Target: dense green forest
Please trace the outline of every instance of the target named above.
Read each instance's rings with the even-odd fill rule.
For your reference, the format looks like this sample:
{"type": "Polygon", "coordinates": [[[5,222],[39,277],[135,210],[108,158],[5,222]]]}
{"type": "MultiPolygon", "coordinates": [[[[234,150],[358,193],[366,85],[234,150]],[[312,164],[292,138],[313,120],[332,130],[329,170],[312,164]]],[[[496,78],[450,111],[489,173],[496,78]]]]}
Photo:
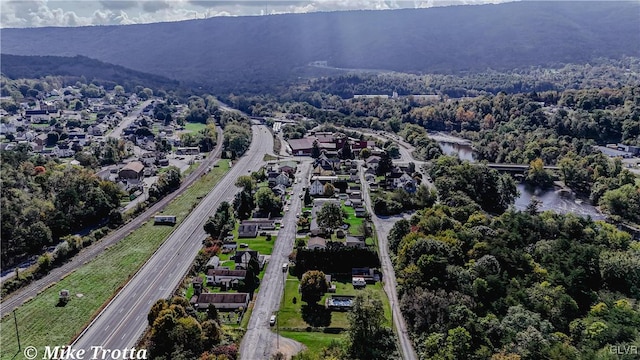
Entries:
{"type": "MultiPolygon", "coordinates": [[[[550,212],[538,213],[534,206],[526,212],[508,211],[494,218],[481,212],[461,214],[458,208],[440,205],[417,212],[409,221],[402,220],[395,224],[389,238],[399,283],[399,294],[402,310],[411,329],[420,358],[439,359],[455,358],[460,359],[530,359],[553,358],[576,359],[600,359],[617,358],[609,352],[611,345],[640,346],[640,309],[636,300],[640,297],[640,244],[611,225],[569,215],[561,215],[550,212]],[[444,345],[454,339],[456,346],[451,353],[444,345]]],[[[635,355],[627,355],[617,359],[633,359],[635,355]]]]}
{"type": "Polygon", "coordinates": [[[61,164],[39,155],[29,155],[29,149],[25,146],[19,146],[17,150],[0,152],[2,163],[0,170],[2,185],[1,193],[2,209],[2,265],[11,266],[29,254],[39,254],[44,247],[56,244],[61,237],[102,223],[110,219],[116,223],[122,220],[118,209],[122,192],[114,182],[100,180],[91,170],[77,166],[61,164]]]}

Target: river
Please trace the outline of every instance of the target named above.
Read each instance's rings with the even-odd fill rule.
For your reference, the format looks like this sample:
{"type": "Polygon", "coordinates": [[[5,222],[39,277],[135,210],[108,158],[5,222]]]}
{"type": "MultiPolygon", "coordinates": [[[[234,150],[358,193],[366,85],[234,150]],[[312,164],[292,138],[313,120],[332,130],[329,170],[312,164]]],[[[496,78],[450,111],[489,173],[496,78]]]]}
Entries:
{"type": "MultiPolygon", "coordinates": [[[[518,210],[525,210],[534,197],[540,200],[539,211],[552,210],[559,213],[572,213],[576,215],[585,217],[589,216],[595,220],[603,220],[606,218],[586,199],[576,198],[573,194],[555,189],[547,189],[545,190],[527,185],[523,183],[518,183],[517,187],[519,195],[515,202],[514,207],[518,210]]],[[[469,145],[442,141],[438,141],[439,146],[446,155],[457,155],[460,159],[475,162],[474,149],[469,145]]]]}

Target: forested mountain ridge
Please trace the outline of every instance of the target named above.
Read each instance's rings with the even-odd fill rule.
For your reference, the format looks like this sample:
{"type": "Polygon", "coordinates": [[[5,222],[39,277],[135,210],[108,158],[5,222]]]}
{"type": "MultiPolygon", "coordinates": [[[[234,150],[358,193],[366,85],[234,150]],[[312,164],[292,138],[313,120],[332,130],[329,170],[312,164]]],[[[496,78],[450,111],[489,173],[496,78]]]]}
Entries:
{"type": "Polygon", "coordinates": [[[329,67],[383,69],[407,72],[441,72],[445,73],[568,63],[584,63],[598,57],[640,56],[639,28],[637,20],[640,4],[632,2],[520,2],[495,5],[462,6],[386,11],[364,11],[278,15],[258,17],[216,18],[178,22],[123,26],[104,26],[72,28],[1,29],[2,53],[25,55],[87,56],[103,61],[180,80],[195,81],[208,85],[232,87],[237,83],[263,83],[287,78],[293,69],[303,67],[314,61],[326,61],[329,67]]]}
{"type": "Polygon", "coordinates": [[[89,81],[111,88],[116,85],[122,85],[128,91],[138,85],[158,89],[173,89],[178,87],[179,82],[162,76],[150,74],[125,68],[121,66],[106,63],[83,56],[66,57],[52,56],[22,56],[6,54],[0,54],[0,71],[6,76],[13,79],[19,79],[23,78],[32,79],[50,76],[61,76],[71,78],[83,77],[89,81]]]}

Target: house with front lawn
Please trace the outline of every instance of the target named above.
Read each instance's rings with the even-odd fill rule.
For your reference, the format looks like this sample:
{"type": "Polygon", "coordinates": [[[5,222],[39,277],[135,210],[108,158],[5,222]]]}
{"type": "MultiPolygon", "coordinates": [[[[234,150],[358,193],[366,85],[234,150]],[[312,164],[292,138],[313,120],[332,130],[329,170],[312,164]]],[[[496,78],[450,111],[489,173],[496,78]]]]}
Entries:
{"type": "Polygon", "coordinates": [[[224,292],[222,293],[203,293],[199,295],[195,295],[191,298],[190,302],[196,310],[205,311],[208,309],[209,305],[214,305],[217,310],[222,311],[226,311],[245,310],[248,306],[250,297],[248,293],[228,293],[224,292]]]}
{"type": "Polygon", "coordinates": [[[238,237],[241,238],[253,238],[257,237],[258,229],[258,225],[254,224],[240,224],[238,230],[238,237]]]}
{"type": "Polygon", "coordinates": [[[214,269],[209,269],[206,274],[207,283],[218,286],[223,286],[227,288],[234,288],[237,286],[238,282],[246,278],[247,271],[245,270],[214,269]]]}
{"type": "Polygon", "coordinates": [[[266,262],[266,255],[261,255],[258,251],[252,250],[243,250],[241,251],[236,251],[235,255],[231,257],[231,260],[234,260],[236,269],[247,269],[248,265],[252,258],[256,258],[258,262],[260,271],[263,269],[266,262]]]}

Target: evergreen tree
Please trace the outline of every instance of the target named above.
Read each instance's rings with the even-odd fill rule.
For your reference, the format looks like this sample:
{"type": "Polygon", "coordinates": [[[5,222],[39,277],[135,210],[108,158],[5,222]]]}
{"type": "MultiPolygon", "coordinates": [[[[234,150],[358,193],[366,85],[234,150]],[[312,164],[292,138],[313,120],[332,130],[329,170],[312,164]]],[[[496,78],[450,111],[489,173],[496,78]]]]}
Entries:
{"type": "Polygon", "coordinates": [[[321,153],[320,147],[319,144],[317,140],[314,140],[311,153],[312,158],[316,159],[316,158],[320,157],[321,153]]]}

